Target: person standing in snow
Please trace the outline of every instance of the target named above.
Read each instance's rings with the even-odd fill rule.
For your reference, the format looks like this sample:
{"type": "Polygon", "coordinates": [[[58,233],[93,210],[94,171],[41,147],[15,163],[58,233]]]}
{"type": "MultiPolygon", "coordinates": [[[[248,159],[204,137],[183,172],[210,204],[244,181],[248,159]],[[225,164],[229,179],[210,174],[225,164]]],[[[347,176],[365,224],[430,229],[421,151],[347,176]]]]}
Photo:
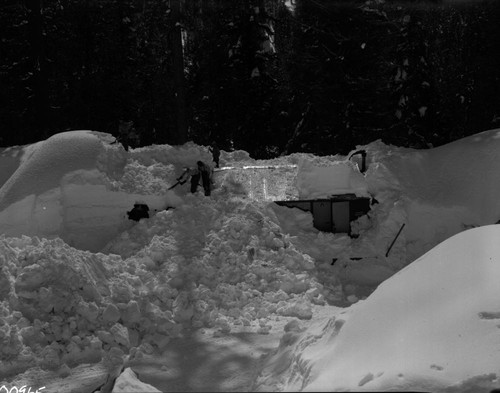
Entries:
{"type": "Polygon", "coordinates": [[[200,171],[196,168],[194,168],[189,170],[189,174],[191,175],[190,185],[191,183],[191,193],[195,193],[197,190],[199,183],[201,175],[200,171]]]}
{"type": "Polygon", "coordinates": [[[204,190],[205,196],[210,196],[211,192],[211,169],[208,165],[201,161],[197,161],[197,168],[196,172],[192,175],[191,180],[191,192],[194,193],[196,192],[200,177],[201,177],[202,183],[204,190]]]}
{"type": "Polygon", "coordinates": [[[209,146],[209,152],[211,152],[213,157],[213,161],[215,162],[216,166],[216,168],[219,168],[220,150],[217,145],[215,141],[213,142],[212,143],[210,148],[209,146]]]}

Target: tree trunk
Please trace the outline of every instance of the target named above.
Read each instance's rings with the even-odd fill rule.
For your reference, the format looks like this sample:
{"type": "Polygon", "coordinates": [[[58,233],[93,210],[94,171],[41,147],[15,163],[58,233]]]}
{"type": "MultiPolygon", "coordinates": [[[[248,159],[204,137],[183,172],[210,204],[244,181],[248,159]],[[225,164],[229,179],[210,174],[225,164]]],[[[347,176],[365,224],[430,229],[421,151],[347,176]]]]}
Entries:
{"type": "Polygon", "coordinates": [[[31,48],[32,66],[32,85],[33,93],[32,98],[33,102],[32,105],[36,130],[34,136],[37,140],[44,139],[48,136],[47,132],[49,111],[48,77],[46,67],[46,61],[44,47],[43,29],[41,9],[41,0],[26,0],[25,3],[28,13],[27,17],[29,37],[31,48]]]}
{"type": "Polygon", "coordinates": [[[176,144],[182,144],[187,142],[187,134],[188,130],[187,121],[186,92],[184,69],[184,57],[182,36],[181,13],[183,0],[171,0],[171,7],[173,20],[172,39],[173,66],[174,90],[174,97],[176,109],[177,121],[177,133],[176,144]]]}

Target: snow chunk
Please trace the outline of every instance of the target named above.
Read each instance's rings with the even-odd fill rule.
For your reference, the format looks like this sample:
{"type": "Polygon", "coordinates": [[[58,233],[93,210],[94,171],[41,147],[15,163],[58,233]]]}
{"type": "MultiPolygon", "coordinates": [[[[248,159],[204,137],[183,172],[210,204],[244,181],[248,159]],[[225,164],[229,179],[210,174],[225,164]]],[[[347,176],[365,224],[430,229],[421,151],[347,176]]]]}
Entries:
{"type": "Polygon", "coordinates": [[[285,303],[280,302],[278,306],[277,313],[284,316],[296,317],[300,319],[311,319],[313,314],[312,311],[311,304],[303,302],[299,302],[285,303]]]}
{"type": "Polygon", "coordinates": [[[116,323],[111,327],[110,332],[113,336],[114,341],[118,344],[123,345],[126,349],[130,348],[130,343],[128,331],[124,326],[119,323],[116,323]]]}
{"type": "Polygon", "coordinates": [[[123,373],[119,375],[115,382],[112,393],[132,393],[136,392],[138,393],[149,392],[154,393],[156,392],[161,392],[153,386],[149,384],[143,382],[139,380],[137,376],[131,368],[126,368],[123,373]]]}

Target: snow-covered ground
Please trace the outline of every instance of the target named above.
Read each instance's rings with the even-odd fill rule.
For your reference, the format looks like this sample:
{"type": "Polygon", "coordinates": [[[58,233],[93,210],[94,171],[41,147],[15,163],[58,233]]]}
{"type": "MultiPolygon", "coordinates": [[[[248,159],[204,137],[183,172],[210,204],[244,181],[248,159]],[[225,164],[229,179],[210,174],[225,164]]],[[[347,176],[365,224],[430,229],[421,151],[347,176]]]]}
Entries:
{"type": "MultiPolygon", "coordinates": [[[[296,154],[271,160],[253,160],[244,151],[222,152],[221,170],[214,172],[215,188],[211,197],[189,193],[189,182],[169,190],[186,166],[193,166],[197,160],[212,162],[207,148],[190,143],[183,146],[150,146],[125,152],[107,133],[76,131],[59,134],[37,144],[0,150],[0,367],[0,384],[12,386],[45,384],[53,389],[74,379],[84,364],[100,365],[113,376],[123,369],[114,391],[144,391],[145,382],[163,391],[184,390],[378,390],[487,391],[500,385],[500,286],[497,279],[500,268],[499,226],[494,225],[500,218],[500,130],[491,130],[437,148],[423,151],[386,146],[379,141],[366,145],[368,170],[361,175],[355,161],[343,156],[318,157],[308,154],[296,154]],[[352,223],[353,236],[320,232],[313,227],[311,213],[276,205],[273,200],[321,198],[347,193],[375,198],[369,214],[352,223]],[[136,222],[127,219],[127,214],[137,202],[149,205],[153,217],[136,222]]],[[[107,389],[102,382],[88,390],[107,389]]]]}

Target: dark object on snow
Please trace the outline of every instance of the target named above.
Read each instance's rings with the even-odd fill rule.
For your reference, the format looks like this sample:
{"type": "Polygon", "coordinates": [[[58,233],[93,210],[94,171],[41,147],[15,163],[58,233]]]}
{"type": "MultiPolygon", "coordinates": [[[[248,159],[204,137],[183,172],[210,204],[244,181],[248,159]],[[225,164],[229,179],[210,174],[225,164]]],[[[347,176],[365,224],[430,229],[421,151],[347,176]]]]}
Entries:
{"type": "Polygon", "coordinates": [[[389,254],[394,244],[399,236],[405,225],[405,223],[403,223],[400,229],[396,235],[394,239],[388,249],[385,256],[388,257],[389,254]]]}
{"type": "Polygon", "coordinates": [[[353,194],[345,194],[343,195],[334,195],[327,199],[304,200],[288,201],[275,201],[279,205],[289,207],[295,207],[305,211],[311,212],[313,216],[313,224],[316,229],[326,232],[341,233],[349,233],[351,236],[351,230],[350,223],[369,212],[370,208],[370,198],[364,197],[358,197],[353,194]]]}
{"type": "Polygon", "coordinates": [[[127,212],[128,218],[135,221],[138,221],[143,218],[149,218],[149,208],[146,204],[142,204],[136,203],[131,211],[127,212]]]}
{"type": "Polygon", "coordinates": [[[216,142],[213,142],[211,146],[210,148],[209,146],[209,151],[212,153],[213,159],[216,165],[216,168],[219,168],[220,150],[217,145],[216,142]]]}
{"type": "Polygon", "coordinates": [[[211,168],[201,161],[197,161],[197,171],[192,175],[191,180],[191,192],[194,193],[196,192],[199,183],[200,177],[201,177],[204,190],[205,196],[210,196],[211,190],[211,168]]]}
{"type": "Polygon", "coordinates": [[[355,155],[360,154],[362,157],[362,162],[360,171],[362,173],[366,172],[366,156],[367,154],[365,150],[360,150],[355,152],[348,158],[350,159],[355,155]]]}
{"type": "Polygon", "coordinates": [[[210,196],[211,190],[211,168],[207,166],[207,165],[200,161],[198,161],[197,164],[201,174],[203,189],[204,187],[205,196],[210,196]]]}
{"type": "MultiPolygon", "coordinates": [[[[363,258],[361,257],[351,257],[348,259],[353,260],[360,260],[363,258]]],[[[337,262],[338,258],[332,258],[332,262],[331,265],[333,265],[337,262]]]]}
{"type": "Polygon", "coordinates": [[[116,140],[110,144],[121,143],[125,150],[128,151],[130,147],[134,148],[138,146],[140,142],[140,138],[134,127],[134,121],[129,121],[119,120],[118,129],[118,136],[116,136],[116,140]]]}
{"type": "Polygon", "coordinates": [[[199,171],[197,171],[191,175],[191,193],[195,193],[197,191],[197,187],[198,187],[201,175],[199,171]]]}

